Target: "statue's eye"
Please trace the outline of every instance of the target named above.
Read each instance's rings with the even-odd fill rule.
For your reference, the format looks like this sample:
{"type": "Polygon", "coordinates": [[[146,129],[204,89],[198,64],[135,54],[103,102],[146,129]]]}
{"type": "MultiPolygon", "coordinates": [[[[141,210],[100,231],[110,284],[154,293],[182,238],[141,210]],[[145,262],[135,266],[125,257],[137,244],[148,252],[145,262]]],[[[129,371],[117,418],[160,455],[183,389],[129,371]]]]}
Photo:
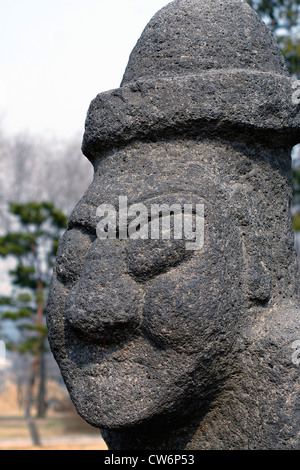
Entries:
{"type": "Polygon", "coordinates": [[[84,261],[93,241],[94,237],[87,233],[83,229],[75,228],[74,229],[67,231],[62,238],[58,249],[55,268],[57,275],[59,281],[66,285],[70,285],[74,284],[80,275],[84,261]]]}
{"type": "Polygon", "coordinates": [[[129,240],[126,250],[126,260],[129,274],[138,282],[144,282],[165,272],[185,261],[189,260],[192,256],[192,252],[186,250],[186,244],[184,240],[129,240]]]}

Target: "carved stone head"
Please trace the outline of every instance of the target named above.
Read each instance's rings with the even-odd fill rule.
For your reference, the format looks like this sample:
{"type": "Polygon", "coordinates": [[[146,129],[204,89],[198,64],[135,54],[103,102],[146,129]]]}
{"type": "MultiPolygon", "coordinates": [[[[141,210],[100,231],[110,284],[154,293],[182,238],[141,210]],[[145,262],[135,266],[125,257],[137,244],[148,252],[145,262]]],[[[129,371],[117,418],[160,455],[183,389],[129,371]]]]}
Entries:
{"type": "MultiPolygon", "coordinates": [[[[274,435],[283,429],[282,420],[271,417],[285,405],[287,414],[292,412],[291,390],[295,390],[291,374],[297,373],[291,359],[291,343],[299,338],[298,274],[289,209],[291,196],[290,155],[292,147],[299,139],[299,106],[292,102],[293,84],[273,36],[246,2],[239,0],[177,0],[158,12],[147,26],[133,51],[120,88],[98,95],[90,105],[82,150],[95,167],[94,181],[70,216],[68,228],[60,243],[48,303],[48,323],[50,344],[78,413],[89,423],[100,428],[111,448],[239,448],[275,446],[274,435]],[[179,237],[176,224],[189,209],[193,220],[195,247],[186,248],[190,238],[183,229],[179,237]],[[170,223],[169,237],[151,238],[152,211],[159,206],[155,223],[170,223]],[[258,419],[267,420],[259,428],[258,419]],[[148,211],[142,219],[143,207],[148,211]]],[[[278,439],[278,446],[287,438],[283,436],[278,439]]]]}

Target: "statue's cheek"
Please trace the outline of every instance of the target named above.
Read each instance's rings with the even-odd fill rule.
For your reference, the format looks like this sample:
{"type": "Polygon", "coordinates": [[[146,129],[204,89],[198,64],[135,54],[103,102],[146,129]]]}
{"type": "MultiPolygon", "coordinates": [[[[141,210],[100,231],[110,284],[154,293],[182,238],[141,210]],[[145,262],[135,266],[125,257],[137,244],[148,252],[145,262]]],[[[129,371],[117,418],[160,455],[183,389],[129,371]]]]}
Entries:
{"type": "Polygon", "coordinates": [[[224,294],[225,284],[218,281],[218,273],[193,266],[189,264],[162,276],[156,279],[154,283],[148,287],[144,300],[143,321],[142,328],[145,335],[159,348],[169,348],[184,352],[197,352],[210,342],[214,335],[220,335],[223,329],[224,316],[222,311],[225,305],[220,300],[224,294]]]}

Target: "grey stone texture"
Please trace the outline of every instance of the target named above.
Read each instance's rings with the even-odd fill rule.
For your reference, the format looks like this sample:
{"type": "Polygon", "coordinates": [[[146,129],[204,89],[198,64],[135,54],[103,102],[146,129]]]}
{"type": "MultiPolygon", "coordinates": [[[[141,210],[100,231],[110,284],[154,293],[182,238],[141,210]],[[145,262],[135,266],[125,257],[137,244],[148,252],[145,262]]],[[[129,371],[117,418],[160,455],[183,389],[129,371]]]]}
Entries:
{"type": "Polygon", "coordinates": [[[272,34],[246,2],[239,0],[176,0],[157,13],[147,26],[132,53],[120,89],[99,94],[89,107],[82,149],[95,167],[95,179],[70,216],[68,230],[61,240],[47,305],[47,320],[50,344],[78,413],[91,425],[99,427],[110,450],[175,450],[300,449],[300,418],[299,414],[300,368],[293,360],[293,342],[300,340],[299,303],[299,276],[289,210],[291,198],[291,149],[300,139],[300,106],[292,102],[293,84],[272,34]],[[128,196],[128,204],[205,204],[205,244],[200,251],[186,251],[183,240],[100,240],[96,235],[97,207],[105,202],[118,207],[119,196],[128,196]]]}

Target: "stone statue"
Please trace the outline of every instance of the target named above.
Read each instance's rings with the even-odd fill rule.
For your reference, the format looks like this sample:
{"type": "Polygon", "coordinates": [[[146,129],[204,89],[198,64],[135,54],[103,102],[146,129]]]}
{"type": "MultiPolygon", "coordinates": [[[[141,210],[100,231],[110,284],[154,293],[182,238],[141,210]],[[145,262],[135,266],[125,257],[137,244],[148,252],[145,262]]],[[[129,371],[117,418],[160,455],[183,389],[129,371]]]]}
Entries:
{"type": "MultiPolygon", "coordinates": [[[[195,450],[206,449],[300,449],[299,395],[300,381],[296,347],[300,340],[299,276],[289,210],[291,195],[291,149],[300,139],[300,108],[295,97],[295,83],[290,77],[273,35],[246,2],[241,0],[176,0],[157,13],[147,26],[132,53],[120,88],[99,94],[89,107],[82,150],[95,167],[94,181],[70,216],[68,230],[61,240],[48,301],[47,316],[50,344],[78,413],[90,424],[100,429],[110,450],[137,449],[195,450]],[[199,249],[187,250],[183,239],[176,237],[153,239],[139,236],[140,223],[131,239],[120,220],[114,231],[109,221],[104,232],[97,231],[100,207],[119,207],[120,197],[130,207],[137,205],[177,204],[204,207],[204,242],[199,249]]],[[[175,212],[169,218],[174,229],[175,212]]],[[[165,220],[163,211],[158,222],[165,220]]]]}

